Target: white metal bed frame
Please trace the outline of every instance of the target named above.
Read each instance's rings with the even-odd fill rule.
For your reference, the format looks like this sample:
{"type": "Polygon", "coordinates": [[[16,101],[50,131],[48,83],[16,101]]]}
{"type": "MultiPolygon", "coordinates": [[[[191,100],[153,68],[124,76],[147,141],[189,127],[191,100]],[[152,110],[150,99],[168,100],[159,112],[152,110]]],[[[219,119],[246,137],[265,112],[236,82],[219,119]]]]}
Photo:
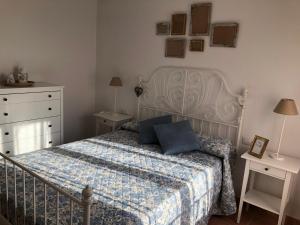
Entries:
{"type": "Polygon", "coordinates": [[[154,71],[148,80],[144,80],[140,77],[140,85],[145,91],[138,101],[138,119],[140,120],[166,114],[173,114],[175,121],[186,119],[190,120],[194,130],[202,135],[225,138],[232,141],[234,147],[239,148],[241,136],[243,116],[244,115],[245,103],[247,96],[247,90],[243,89],[242,94],[237,94],[233,93],[227,84],[223,74],[219,70],[204,68],[181,67],[171,66],[163,66],[154,71]]]}
{"type": "MultiPolygon", "coordinates": [[[[241,95],[235,94],[230,90],[221,72],[216,70],[201,68],[175,67],[170,66],[157,68],[147,81],[140,80],[140,85],[144,88],[144,93],[138,100],[138,118],[142,119],[165,114],[173,114],[175,121],[186,119],[190,120],[194,129],[204,135],[215,136],[230,139],[235,147],[239,147],[245,101],[248,91],[244,89],[241,95]]],[[[70,199],[70,224],[73,225],[73,204],[75,203],[83,208],[83,225],[90,225],[92,200],[92,189],[88,186],[82,190],[82,199],[75,198],[74,196],[52,184],[37,174],[31,171],[4,154],[0,153],[0,157],[3,157],[5,169],[5,180],[6,190],[4,194],[0,189],[1,197],[4,197],[5,203],[0,202],[0,212],[6,211],[5,215],[6,219],[17,225],[25,224],[26,214],[26,203],[22,207],[23,215],[17,216],[17,207],[18,203],[16,183],[16,174],[17,168],[21,170],[23,175],[23,181],[24,203],[26,200],[25,180],[26,174],[33,176],[33,223],[36,224],[36,212],[35,181],[38,180],[44,184],[44,223],[47,224],[47,188],[53,188],[56,192],[56,224],[59,225],[59,196],[62,195],[70,199]],[[13,165],[14,175],[14,201],[15,205],[14,214],[14,218],[9,218],[8,205],[9,201],[8,186],[8,162],[13,165]]]]}

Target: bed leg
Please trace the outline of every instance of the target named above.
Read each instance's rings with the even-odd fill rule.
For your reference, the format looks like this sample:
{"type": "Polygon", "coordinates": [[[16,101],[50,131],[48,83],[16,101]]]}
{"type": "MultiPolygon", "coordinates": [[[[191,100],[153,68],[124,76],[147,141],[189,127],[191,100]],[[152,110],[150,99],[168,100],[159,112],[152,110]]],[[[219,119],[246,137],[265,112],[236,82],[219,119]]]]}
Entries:
{"type": "Polygon", "coordinates": [[[92,197],[93,193],[92,189],[88,186],[86,186],[86,187],[82,192],[82,196],[83,214],[83,225],[90,225],[91,213],[92,197]]]}

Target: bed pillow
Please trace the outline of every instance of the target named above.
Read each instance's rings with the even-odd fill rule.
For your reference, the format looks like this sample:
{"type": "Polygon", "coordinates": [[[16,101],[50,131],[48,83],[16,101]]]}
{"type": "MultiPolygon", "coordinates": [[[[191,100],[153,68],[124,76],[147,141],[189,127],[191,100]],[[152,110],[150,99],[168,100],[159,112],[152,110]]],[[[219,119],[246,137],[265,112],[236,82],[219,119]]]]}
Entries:
{"type": "Polygon", "coordinates": [[[165,124],[155,125],[154,128],[156,134],[160,144],[162,152],[166,155],[170,155],[188,152],[196,150],[199,150],[200,147],[198,142],[197,137],[192,128],[188,120],[184,121],[182,121],[170,124],[165,124]]]}
{"type": "Polygon", "coordinates": [[[135,120],[128,122],[124,123],[121,127],[121,130],[125,130],[134,132],[138,133],[139,132],[139,128],[138,121],[136,120],[135,120]]]}
{"type": "Polygon", "coordinates": [[[172,123],[172,117],[171,115],[167,115],[165,116],[157,117],[149,119],[139,122],[139,143],[142,144],[158,144],[158,140],[155,133],[153,126],[155,125],[162,124],[167,124],[172,123]]]}

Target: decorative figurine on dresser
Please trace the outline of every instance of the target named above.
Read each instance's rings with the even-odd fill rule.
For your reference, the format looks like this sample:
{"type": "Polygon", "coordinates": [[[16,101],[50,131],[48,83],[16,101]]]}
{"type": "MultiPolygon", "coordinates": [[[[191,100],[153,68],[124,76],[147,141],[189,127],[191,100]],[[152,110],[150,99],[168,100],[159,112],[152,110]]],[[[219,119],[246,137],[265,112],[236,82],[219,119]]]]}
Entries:
{"type": "Polygon", "coordinates": [[[18,69],[18,74],[10,75],[8,76],[6,84],[0,87],[0,152],[7,154],[8,156],[12,156],[33,151],[40,149],[49,147],[63,143],[63,86],[59,86],[47,83],[28,82],[28,75],[26,74],[21,75],[18,69]],[[18,77],[18,81],[16,83],[16,77],[18,77]]]}

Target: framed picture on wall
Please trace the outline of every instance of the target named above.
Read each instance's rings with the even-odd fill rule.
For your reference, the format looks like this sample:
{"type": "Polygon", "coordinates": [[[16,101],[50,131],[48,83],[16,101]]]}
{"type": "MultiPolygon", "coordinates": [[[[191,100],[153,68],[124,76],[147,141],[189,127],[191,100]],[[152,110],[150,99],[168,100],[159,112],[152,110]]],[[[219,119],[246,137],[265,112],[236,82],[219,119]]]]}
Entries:
{"type": "Polygon", "coordinates": [[[252,141],[251,147],[248,153],[253,156],[257,157],[258,158],[262,158],[268,144],[269,140],[267,139],[256,135],[254,138],[253,143],[252,141]]]}
{"type": "Polygon", "coordinates": [[[161,23],[157,23],[156,26],[156,34],[159,35],[170,35],[170,22],[159,22],[161,23]]]}
{"type": "Polygon", "coordinates": [[[210,32],[211,15],[212,9],[212,3],[195,3],[197,4],[192,4],[191,9],[191,14],[190,31],[190,35],[192,36],[196,36],[203,35],[208,36],[210,32]]]}
{"type": "Polygon", "coordinates": [[[204,50],[204,40],[202,39],[191,39],[190,41],[190,45],[189,47],[190,51],[195,52],[203,52],[204,50]]]}
{"type": "Polygon", "coordinates": [[[213,25],[212,23],[211,33],[210,46],[215,47],[236,47],[238,35],[239,28],[239,24],[237,23],[214,23],[213,25]]]}
{"type": "Polygon", "coordinates": [[[182,13],[178,14],[173,14],[172,17],[172,22],[171,35],[185,35],[186,33],[186,28],[187,14],[185,13],[182,13]]]}
{"type": "Polygon", "coordinates": [[[186,39],[182,38],[169,38],[167,39],[166,40],[165,53],[165,57],[183,58],[185,57],[186,47],[186,39]]]}

